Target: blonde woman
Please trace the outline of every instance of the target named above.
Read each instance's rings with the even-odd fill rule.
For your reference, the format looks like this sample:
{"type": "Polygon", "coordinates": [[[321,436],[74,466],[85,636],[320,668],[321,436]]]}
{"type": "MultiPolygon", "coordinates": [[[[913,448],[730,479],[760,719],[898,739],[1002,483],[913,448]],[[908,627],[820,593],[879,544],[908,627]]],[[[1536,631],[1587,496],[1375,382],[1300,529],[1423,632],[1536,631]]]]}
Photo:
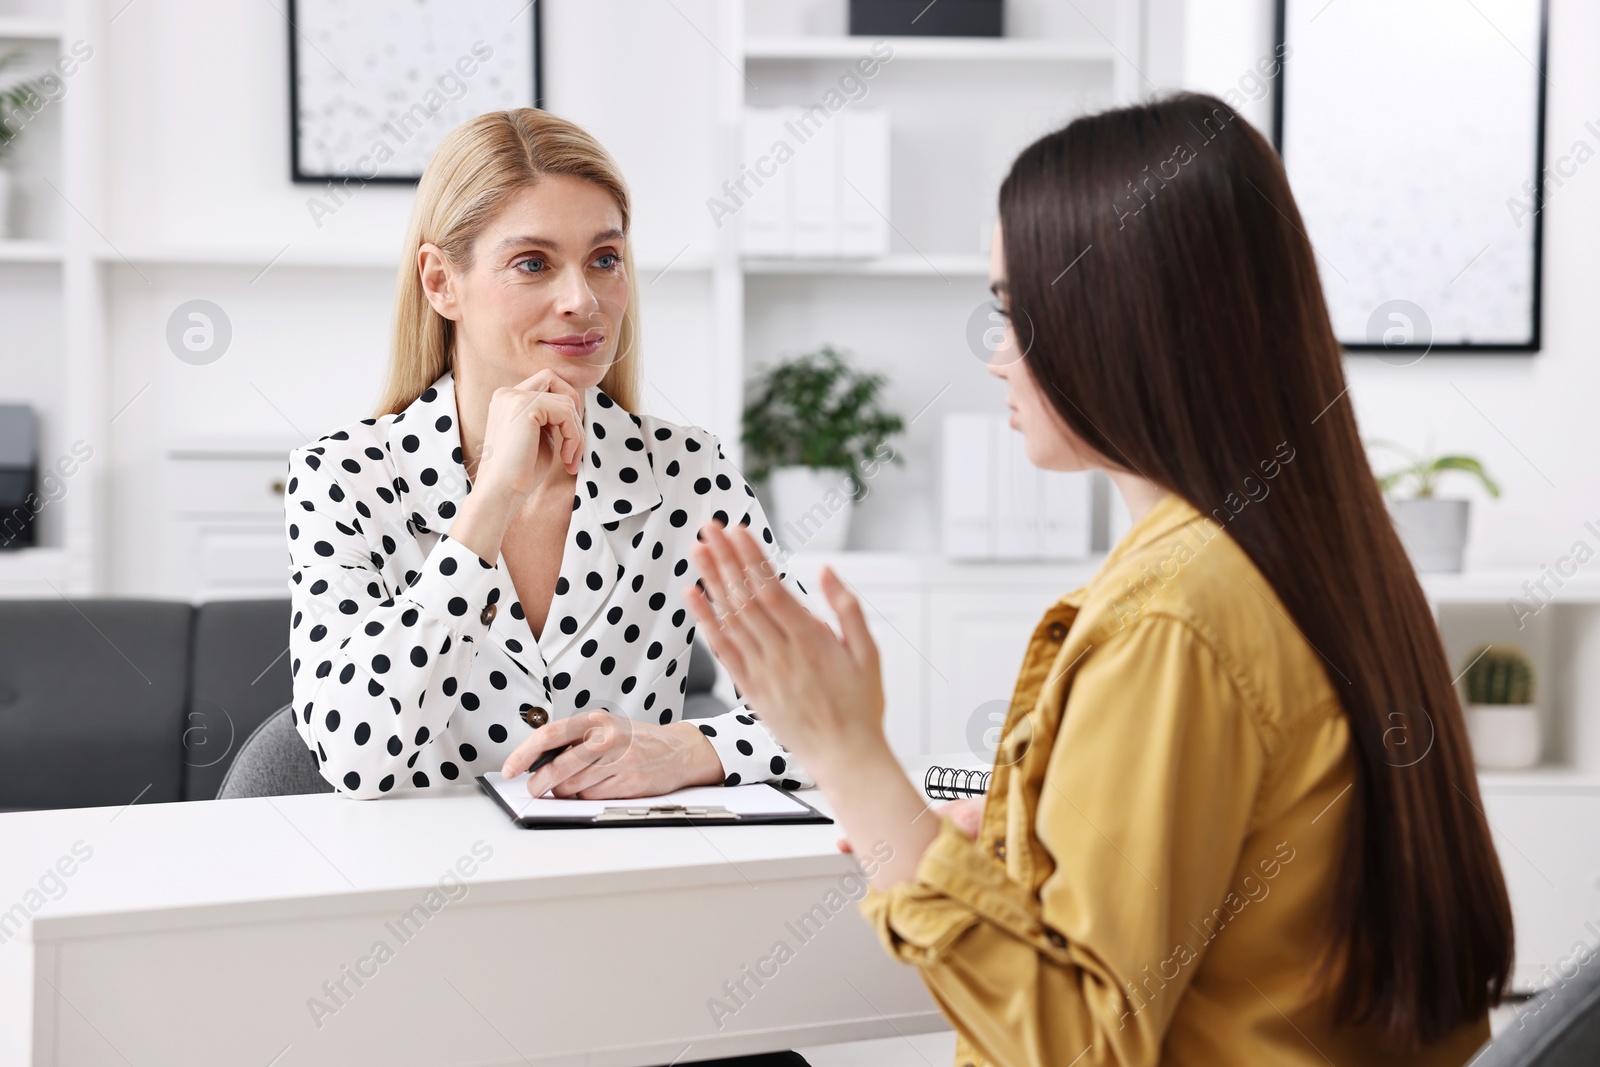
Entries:
{"type": "Polygon", "coordinates": [[[683,720],[688,659],[695,631],[676,590],[697,578],[688,550],[706,521],[746,526],[766,545],[774,538],[753,493],[710,433],[640,413],[637,294],[629,245],[630,199],[615,162],[585,130],[541,110],[484,113],[451,132],[434,153],[418,187],[400,272],[389,378],[378,412],[292,452],[286,492],[295,724],[337,792],[364,799],[435,789],[489,770],[518,775],[547,749],[571,746],[529,778],[530,794],[590,798],[650,796],[693,785],[766,781],[797,789],[811,781],[745,706],[709,719],[683,720]]]}

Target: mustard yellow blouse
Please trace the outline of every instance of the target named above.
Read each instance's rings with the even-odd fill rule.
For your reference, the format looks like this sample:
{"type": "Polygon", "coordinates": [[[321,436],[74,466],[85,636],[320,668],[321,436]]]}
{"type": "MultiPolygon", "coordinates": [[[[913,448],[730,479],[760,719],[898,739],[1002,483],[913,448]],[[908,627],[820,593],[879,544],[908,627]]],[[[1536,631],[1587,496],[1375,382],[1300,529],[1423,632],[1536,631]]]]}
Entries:
{"type": "Polygon", "coordinates": [[[1135,522],[1090,583],[1051,605],[1034,632],[1012,697],[979,834],[971,841],[945,820],[911,881],[868,893],[859,905],[893,956],[915,965],[958,1034],[956,1064],[1046,1067],[1179,1064],[1369,1067],[1388,1064],[1461,1065],[1490,1035],[1486,1016],[1420,1057],[1388,1054],[1369,1028],[1336,1028],[1310,988],[1347,821],[1353,768],[1346,723],[1320,657],[1294,625],[1273,590],[1218,521],[1169,493],[1135,522]]]}

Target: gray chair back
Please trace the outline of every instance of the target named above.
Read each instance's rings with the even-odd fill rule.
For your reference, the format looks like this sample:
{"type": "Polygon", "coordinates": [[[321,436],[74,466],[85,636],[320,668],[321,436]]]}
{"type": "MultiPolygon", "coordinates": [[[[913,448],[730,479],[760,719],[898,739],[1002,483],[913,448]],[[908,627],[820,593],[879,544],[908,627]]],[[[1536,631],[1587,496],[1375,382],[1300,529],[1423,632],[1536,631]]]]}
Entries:
{"type": "Polygon", "coordinates": [[[697,635],[692,644],[689,664],[686,673],[687,685],[685,693],[684,718],[688,719],[713,717],[728,710],[728,704],[711,694],[716,678],[716,661],[708,646],[697,635]]]}
{"type": "Polygon", "coordinates": [[[198,605],[194,610],[188,702],[181,738],[184,800],[208,800],[216,797],[236,748],[293,697],[291,658],[287,649],[291,615],[290,600],[285,597],[254,600],[217,600],[198,605]]]}
{"type": "Polygon", "coordinates": [[[335,788],[319,774],[316,754],[309,749],[295,728],[293,706],[286,704],[260,724],[244,741],[235,754],[216,794],[218,800],[248,797],[279,796],[333,792],[335,788]]]}
{"type": "Polygon", "coordinates": [[[1473,1067],[1592,1067],[1600,1062],[1600,949],[1591,949],[1571,979],[1559,974],[1556,984],[1526,1003],[1502,1032],[1473,1063],[1473,1067]]]}

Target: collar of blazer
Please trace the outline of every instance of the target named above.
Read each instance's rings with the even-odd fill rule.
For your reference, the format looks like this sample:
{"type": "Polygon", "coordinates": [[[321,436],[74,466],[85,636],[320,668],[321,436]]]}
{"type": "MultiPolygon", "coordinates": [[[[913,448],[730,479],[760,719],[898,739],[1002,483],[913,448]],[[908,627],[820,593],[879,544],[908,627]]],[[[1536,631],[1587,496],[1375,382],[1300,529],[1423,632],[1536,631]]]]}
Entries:
{"type": "MultiPolygon", "coordinates": [[[[577,477],[577,489],[561,569],[566,591],[553,597],[543,633],[536,643],[547,665],[583,632],[589,620],[604,606],[620,575],[612,538],[633,535],[631,516],[642,516],[662,503],[640,417],[625,410],[596,385],[584,391],[585,440],[577,477]],[[586,552],[575,546],[586,540],[593,546],[586,552]],[[616,533],[626,524],[627,535],[616,533]]],[[[388,446],[397,470],[395,489],[410,521],[419,532],[447,532],[470,487],[463,463],[452,373],[448,371],[389,423],[388,446]]],[[[525,620],[516,619],[505,609],[490,622],[490,633],[526,673],[538,660],[523,649],[534,640],[525,620]]]]}

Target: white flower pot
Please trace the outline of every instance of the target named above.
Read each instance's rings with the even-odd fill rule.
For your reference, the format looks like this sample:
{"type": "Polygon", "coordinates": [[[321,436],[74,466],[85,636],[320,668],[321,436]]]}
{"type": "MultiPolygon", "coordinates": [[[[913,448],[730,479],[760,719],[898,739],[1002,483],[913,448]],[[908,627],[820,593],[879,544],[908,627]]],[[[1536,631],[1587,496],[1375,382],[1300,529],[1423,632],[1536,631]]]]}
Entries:
{"type": "Polygon", "coordinates": [[[1541,731],[1537,705],[1496,705],[1467,703],[1463,709],[1475,762],[1482,769],[1522,769],[1534,766],[1539,762],[1541,751],[1541,731]]]}
{"type": "Polygon", "coordinates": [[[1390,502],[1389,508],[1398,533],[1415,569],[1420,572],[1460,572],[1463,568],[1463,559],[1468,530],[1470,501],[1454,499],[1417,498],[1390,502]]]}
{"type": "Polygon", "coordinates": [[[787,466],[772,469],[767,482],[775,536],[791,551],[839,551],[845,547],[853,504],[849,475],[834,469],[818,469],[802,466],[787,466]]]}

